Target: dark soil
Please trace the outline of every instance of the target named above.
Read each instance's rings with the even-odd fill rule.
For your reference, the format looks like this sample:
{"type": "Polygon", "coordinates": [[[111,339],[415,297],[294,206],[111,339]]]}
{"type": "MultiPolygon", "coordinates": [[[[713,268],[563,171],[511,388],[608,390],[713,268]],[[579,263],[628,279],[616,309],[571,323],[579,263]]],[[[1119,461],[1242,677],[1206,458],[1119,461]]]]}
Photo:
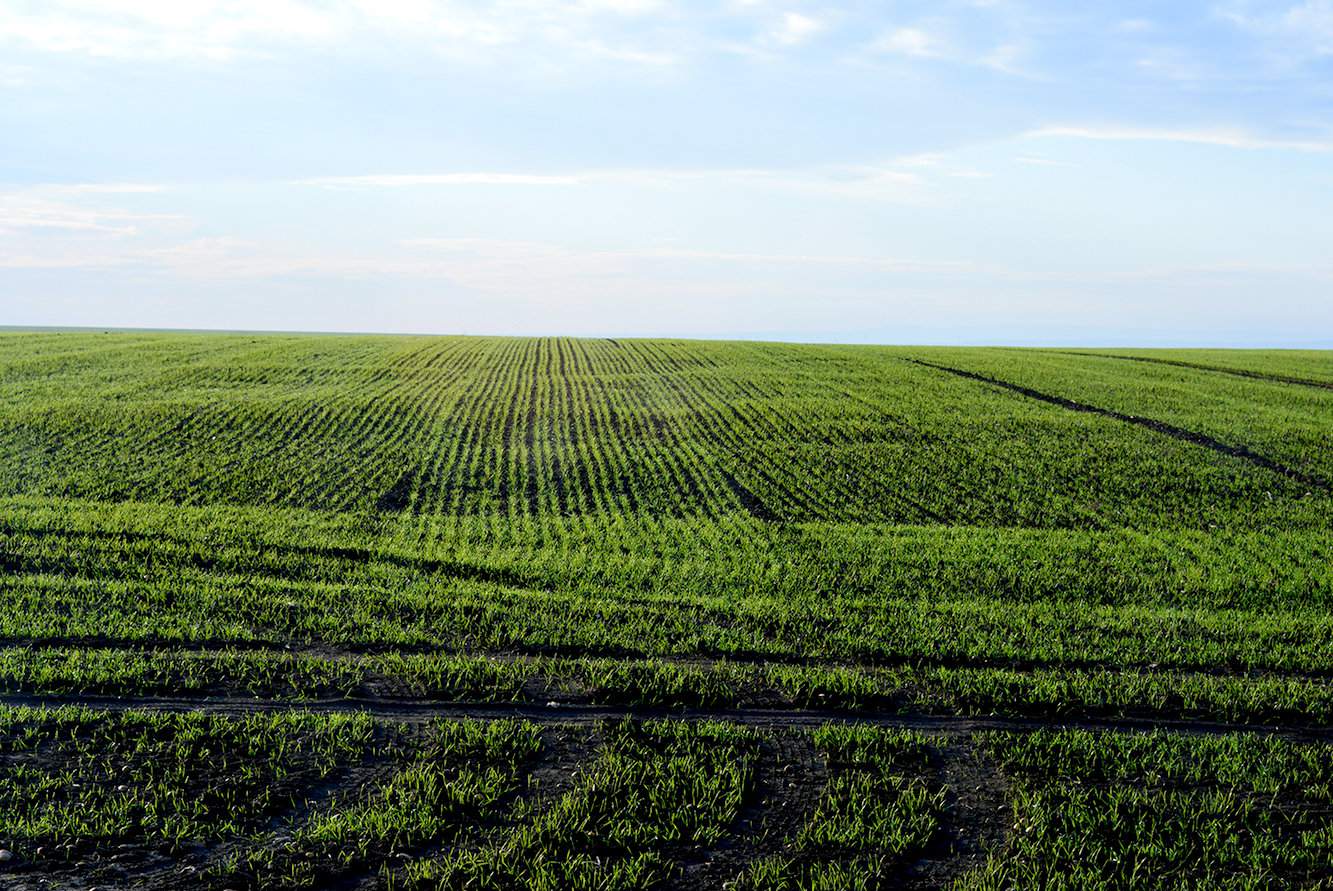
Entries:
{"type": "Polygon", "coordinates": [[[902,887],[908,889],[941,889],[950,887],[955,880],[984,864],[989,855],[1002,847],[1009,833],[1011,807],[1009,783],[989,758],[964,739],[953,741],[941,750],[939,756],[941,763],[936,779],[946,790],[944,827],[922,858],[909,869],[902,887]]]}
{"type": "Polygon", "coordinates": [[[814,810],[828,777],[827,766],[817,754],[808,734],[785,729],[775,729],[762,743],[757,764],[755,783],[749,802],[727,837],[715,847],[682,862],[683,875],[673,886],[680,889],[716,889],[737,878],[750,863],[785,851],[814,810]]]}

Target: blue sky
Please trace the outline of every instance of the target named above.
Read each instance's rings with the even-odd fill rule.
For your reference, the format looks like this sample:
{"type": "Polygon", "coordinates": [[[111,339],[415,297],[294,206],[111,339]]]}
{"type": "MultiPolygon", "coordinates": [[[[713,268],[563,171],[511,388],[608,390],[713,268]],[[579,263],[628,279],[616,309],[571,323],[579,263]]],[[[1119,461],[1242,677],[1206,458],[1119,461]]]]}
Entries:
{"type": "Polygon", "coordinates": [[[0,0],[0,324],[724,337],[883,342],[1289,346],[1333,345],[1333,0],[1265,2],[767,2],[347,0],[0,0]]]}

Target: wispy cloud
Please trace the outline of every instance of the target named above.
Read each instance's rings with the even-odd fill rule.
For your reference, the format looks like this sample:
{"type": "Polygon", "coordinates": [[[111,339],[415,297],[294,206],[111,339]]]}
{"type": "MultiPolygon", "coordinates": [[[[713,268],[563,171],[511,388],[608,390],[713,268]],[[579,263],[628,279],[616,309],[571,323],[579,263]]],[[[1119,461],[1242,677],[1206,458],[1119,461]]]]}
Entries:
{"type": "Polygon", "coordinates": [[[355,188],[359,187],[388,188],[439,186],[561,186],[574,185],[580,182],[580,177],[572,175],[561,175],[491,172],[455,172],[450,173],[398,174],[379,174],[319,177],[291,181],[295,185],[305,185],[332,188],[355,188]]]}
{"type": "Polygon", "coordinates": [[[954,35],[946,22],[932,20],[932,22],[894,28],[884,33],[869,45],[871,55],[886,55],[919,62],[944,62],[985,69],[1011,76],[1030,78],[1035,76],[1023,67],[1030,49],[1022,40],[1010,40],[996,44],[988,43],[980,46],[954,35]]]}
{"type": "MultiPolygon", "coordinates": [[[[839,301],[850,308],[863,301],[855,282],[877,281],[875,306],[896,282],[931,280],[954,282],[972,273],[968,264],[924,262],[886,256],[829,255],[659,247],[608,250],[551,243],[470,238],[418,238],[404,243],[338,251],[319,246],[235,238],[196,238],[178,244],[116,251],[101,248],[22,255],[0,248],[0,268],[95,273],[109,282],[132,282],[135,292],[182,288],[190,295],[217,285],[261,293],[268,287],[330,287],[377,297],[360,301],[371,308],[361,323],[348,322],[347,307],[328,317],[333,326],[378,327],[386,324],[469,330],[568,330],[582,325],[601,330],[692,332],[696,336],[718,336],[776,311],[783,300],[803,311],[810,281],[823,282],[815,318],[839,301]],[[413,323],[412,306],[394,305],[393,291],[406,282],[417,292],[430,293],[424,316],[413,323]]],[[[850,309],[833,314],[843,320],[850,309]]],[[[282,309],[281,301],[264,309],[282,309]]]]}
{"type": "Polygon", "coordinates": [[[164,184],[150,183],[110,182],[106,183],[87,183],[45,184],[35,187],[45,192],[62,195],[107,194],[148,194],[166,192],[169,187],[164,184]]]}
{"type": "Polygon", "coordinates": [[[945,175],[968,175],[956,169],[945,170],[941,164],[927,165],[914,158],[894,159],[878,165],[826,165],[798,168],[726,168],[704,169],[682,168],[602,168],[561,173],[509,172],[427,172],[407,174],[362,174],[308,178],[289,181],[289,185],[309,186],[336,189],[377,188],[421,188],[466,186],[489,187],[582,187],[605,186],[625,189],[662,188],[712,183],[718,188],[740,188],[791,191],[852,199],[918,202],[924,198],[925,166],[945,175]]]}
{"type": "Polygon", "coordinates": [[[900,27],[892,30],[880,37],[871,47],[876,51],[900,55],[920,59],[942,59],[950,54],[941,38],[918,27],[900,27]]]}
{"type": "Polygon", "coordinates": [[[894,159],[882,167],[887,170],[902,170],[915,171],[913,175],[924,174],[931,174],[944,177],[973,179],[990,177],[989,173],[961,163],[948,152],[930,152],[904,156],[894,159]]]}
{"type": "Polygon", "coordinates": [[[1286,12],[1282,18],[1282,25],[1294,34],[1304,35],[1310,42],[1313,49],[1320,54],[1333,54],[1333,0],[1307,0],[1286,12]]]}
{"type": "Polygon", "coordinates": [[[1151,76],[1184,85],[1196,85],[1215,79],[1218,75],[1211,68],[1177,49],[1154,49],[1145,53],[1134,61],[1135,67],[1140,71],[1151,76]]]}
{"type": "Polygon", "coordinates": [[[462,58],[492,58],[505,47],[515,50],[504,57],[550,63],[549,55],[538,48],[574,55],[591,55],[656,66],[669,62],[674,56],[660,48],[638,46],[620,29],[625,23],[649,14],[665,14],[664,5],[653,0],[553,0],[541,3],[513,0],[487,4],[462,3],[455,0],[355,0],[334,4],[305,0],[192,0],[183,3],[154,0],[46,0],[39,4],[0,0],[0,42],[45,52],[77,54],[109,59],[158,61],[167,60],[226,62],[294,46],[348,46],[370,35],[416,45],[430,52],[462,58]]]}
{"type": "Polygon", "coordinates": [[[135,212],[121,209],[91,207],[53,198],[34,192],[0,194],[0,232],[24,230],[61,230],[120,235],[129,235],[138,232],[141,225],[147,223],[177,222],[182,219],[179,215],[135,212]]]}
{"type": "Polygon", "coordinates": [[[558,260],[599,263],[622,261],[691,261],[705,263],[772,265],[865,267],[891,271],[914,272],[953,272],[973,268],[968,262],[931,262],[884,256],[746,252],[663,247],[609,250],[582,250],[549,243],[461,238],[438,238],[424,237],[404,240],[404,246],[452,255],[461,254],[503,261],[558,260]]]}
{"type": "Polygon", "coordinates": [[[1120,20],[1113,26],[1113,30],[1118,33],[1129,34],[1139,34],[1152,33],[1157,27],[1153,21],[1149,19],[1140,17],[1120,20]]]}
{"type": "Polygon", "coordinates": [[[1212,146],[1246,150],[1278,150],[1319,153],[1333,151],[1333,143],[1320,141],[1275,139],[1256,136],[1239,130],[1213,129],[1163,129],[1117,126],[1084,126],[1054,125],[1033,130],[1023,134],[1023,138],[1031,139],[1050,138],[1065,138],[1104,141],[1131,141],[1162,142],[1212,146]]]}
{"type": "Polygon", "coordinates": [[[824,22],[808,15],[789,11],[782,15],[777,25],[769,32],[768,41],[782,47],[795,46],[806,42],[825,28],[824,22]]]}
{"type": "Polygon", "coordinates": [[[32,68],[25,66],[19,66],[0,64],[0,89],[17,89],[28,85],[33,73],[32,68]]]}
{"type": "Polygon", "coordinates": [[[1015,158],[1017,162],[1027,165],[1049,167],[1070,167],[1077,166],[1068,162],[1037,156],[1027,155],[1023,155],[1015,158]]]}
{"type": "Polygon", "coordinates": [[[1033,76],[1021,65],[1027,54],[1026,46],[1016,43],[1006,43],[998,46],[980,56],[977,62],[982,66],[1005,74],[1026,77],[1033,76]]]}
{"type": "Polygon", "coordinates": [[[189,3],[147,2],[140,0],[108,0],[95,4],[56,0],[32,6],[8,0],[0,4],[0,40],[47,52],[74,53],[107,58],[165,58],[198,57],[223,60],[256,43],[296,40],[306,42],[332,39],[341,27],[337,18],[299,0],[197,0],[189,3]]]}
{"type": "Polygon", "coordinates": [[[1233,24],[1265,40],[1275,43],[1277,52],[1288,62],[1298,60],[1302,57],[1333,55],[1333,0],[1307,0],[1275,10],[1270,7],[1255,10],[1253,3],[1235,0],[1220,7],[1218,13],[1233,24]]]}

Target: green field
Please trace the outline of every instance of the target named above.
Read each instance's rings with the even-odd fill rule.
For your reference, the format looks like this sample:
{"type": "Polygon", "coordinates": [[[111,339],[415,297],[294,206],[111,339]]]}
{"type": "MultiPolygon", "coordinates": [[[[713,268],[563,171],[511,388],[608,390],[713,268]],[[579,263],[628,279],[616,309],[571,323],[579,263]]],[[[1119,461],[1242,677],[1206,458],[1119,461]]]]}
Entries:
{"type": "Polygon", "coordinates": [[[661,889],[1333,888],[1333,352],[961,349],[673,341],[39,331],[0,333],[0,837],[2,887],[661,889]]]}

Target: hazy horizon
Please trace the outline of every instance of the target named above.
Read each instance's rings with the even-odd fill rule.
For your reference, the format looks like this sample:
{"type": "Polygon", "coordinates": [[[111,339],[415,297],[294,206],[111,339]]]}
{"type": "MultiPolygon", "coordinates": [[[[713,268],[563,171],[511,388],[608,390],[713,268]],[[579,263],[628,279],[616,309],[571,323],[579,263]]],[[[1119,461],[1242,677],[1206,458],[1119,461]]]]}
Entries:
{"type": "Polygon", "coordinates": [[[671,337],[841,343],[1055,346],[1333,348],[1333,1],[1118,3],[1074,11],[1059,3],[986,0],[902,4],[616,0],[457,2],[450,0],[179,0],[0,0],[0,325],[24,327],[671,337]]]}
{"type": "Polygon", "coordinates": [[[1180,346],[1166,343],[1150,345],[1131,343],[1099,343],[1057,342],[1033,344],[1000,341],[964,343],[854,340],[808,340],[735,336],[729,337],[709,337],[663,334],[646,335],[629,333],[589,334],[516,334],[484,332],[302,329],[202,328],[100,325],[18,325],[0,324],[0,332],[79,333],[134,333],[302,336],[323,337],[440,337],[609,340],[645,340],[764,343],[817,346],[859,346],[892,348],[929,347],[974,347],[979,349],[1086,350],[1127,350],[1271,352],[1324,352],[1331,348],[1324,346],[1281,345],[1236,347],[1214,344],[1180,346]]]}

